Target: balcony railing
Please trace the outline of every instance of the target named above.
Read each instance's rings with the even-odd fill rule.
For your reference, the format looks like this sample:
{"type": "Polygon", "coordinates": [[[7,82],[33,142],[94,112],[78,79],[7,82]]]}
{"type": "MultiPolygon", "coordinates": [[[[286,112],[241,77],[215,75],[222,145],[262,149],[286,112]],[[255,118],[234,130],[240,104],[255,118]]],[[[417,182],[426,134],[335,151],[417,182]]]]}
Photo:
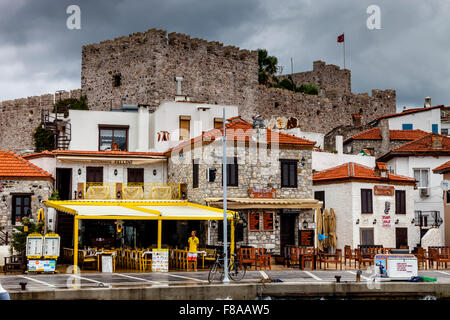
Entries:
{"type": "Polygon", "coordinates": [[[438,211],[420,211],[416,210],[415,213],[415,226],[428,227],[438,227],[442,224],[443,220],[440,216],[440,212],[438,211]]]}
{"type": "Polygon", "coordinates": [[[156,183],[124,183],[126,184],[118,183],[83,183],[82,190],[78,189],[78,199],[84,199],[111,200],[111,199],[126,200],[176,200],[181,199],[181,193],[180,184],[156,183]]]}

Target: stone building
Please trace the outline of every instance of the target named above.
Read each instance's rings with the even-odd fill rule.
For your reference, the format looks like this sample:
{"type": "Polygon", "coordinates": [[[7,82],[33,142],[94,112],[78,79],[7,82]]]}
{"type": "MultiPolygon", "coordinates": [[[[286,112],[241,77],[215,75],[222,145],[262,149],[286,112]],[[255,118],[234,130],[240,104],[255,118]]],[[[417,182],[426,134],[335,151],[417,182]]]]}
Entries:
{"type": "Polygon", "coordinates": [[[21,219],[24,217],[32,218],[36,220],[39,209],[44,208],[43,201],[47,201],[53,191],[53,177],[47,172],[34,165],[11,151],[0,151],[0,231],[8,232],[10,236],[14,226],[21,223],[21,219]]]}
{"type": "Polygon", "coordinates": [[[375,127],[357,134],[344,141],[344,152],[348,154],[360,154],[362,151],[372,156],[379,157],[387,152],[408,142],[418,139],[427,135],[428,133],[421,130],[388,130],[389,134],[379,127],[375,127]],[[384,141],[386,146],[382,145],[384,141]]]}
{"type": "MultiPolygon", "coordinates": [[[[227,136],[227,179],[228,209],[238,211],[240,217],[247,221],[247,226],[238,225],[236,241],[241,245],[251,245],[266,248],[270,253],[279,254],[284,246],[298,244],[299,226],[305,221],[311,224],[314,220],[313,210],[322,205],[316,200],[312,199],[312,176],[311,159],[314,142],[267,129],[254,126],[240,117],[230,118],[226,128],[227,136]]],[[[207,204],[221,207],[223,202],[222,193],[222,129],[214,129],[204,133],[200,136],[184,142],[168,151],[168,182],[180,182],[186,185],[185,193],[188,200],[201,204],[207,204]]],[[[221,226],[209,225],[209,244],[221,242],[221,226]]]]}

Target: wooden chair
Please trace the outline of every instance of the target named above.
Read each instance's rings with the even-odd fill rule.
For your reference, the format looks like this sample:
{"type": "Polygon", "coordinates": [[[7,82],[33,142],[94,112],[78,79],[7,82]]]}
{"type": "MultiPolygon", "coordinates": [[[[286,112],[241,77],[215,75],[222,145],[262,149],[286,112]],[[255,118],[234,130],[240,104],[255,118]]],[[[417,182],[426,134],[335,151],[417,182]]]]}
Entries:
{"type": "Polygon", "coordinates": [[[444,248],[441,248],[433,250],[434,256],[435,254],[434,260],[435,260],[437,264],[437,268],[438,270],[440,265],[445,263],[445,269],[447,269],[447,263],[449,263],[450,261],[450,249],[448,248],[442,247],[444,248]]]}
{"type": "Polygon", "coordinates": [[[256,268],[256,252],[255,248],[240,248],[238,252],[239,261],[243,264],[246,265],[250,265],[250,269],[252,266],[253,265],[255,265],[255,270],[256,268]]]}
{"type": "Polygon", "coordinates": [[[418,249],[417,247],[416,258],[417,256],[418,265],[419,269],[421,266],[425,269],[427,269],[427,265],[428,263],[427,259],[426,250],[423,248],[419,247],[418,249]]]}
{"type": "Polygon", "coordinates": [[[255,248],[255,268],[259,268],[259,269],[263,268],[271,270],[271,255],[266,253],[266,249],[264,248],[255,248]]]}
{"type": "Polygon", "coordinates": [[[289,254],[288,265],[297,265],[301,262],[299,260],[300,256],[300,252],[301,248],[295,247],[289,247],[289,254]]]}
{"type": "Polygon", "coordinates": [[[4,271],[5,275],[8,272],[22,271],[24,266],[25,262],[24,256],[20,255],[13,255],[8,257],[4,257],[4,271]]]}
{"type": "Polygon", "coordinates": [[[335,263],[336,265],[336,271],[338,263],[340,266],[340,270],[342,270],[342,250],[337,248],[334,254],[326,254],[324,253],[319,255],[320,266],[320,268],[323,261],[324,265],[324,268],[327,269],[328,265],[328,263],[335,263]]]}
{"type": "Polygon", "coordinates": [[[85,268],[85,264],[89,264],[94,265],[94,268],[97,268],[97,265],[98,261],[97,256],[90,255],[90,256],[87,255],[85,250],[78,250],[78,258],[80,262],[81,266],[81,270],[85,268]]]}
{"type": "Polygon", "coordinates": [[[203,250],[206,251],[206,255],[204,256],[204,260],[209,264],[214,262],[215,261],[217,256],[216,249],[211,249],[207,248],[203,250]]]}
{"type": "Polygon", "coordinates": [[[316,259],[317,253],[317,249],[313,248],[305,247],[306,248],[301,248],[301,252],[300,254],[301,256],[300,267],[303,271],[306,262],[311,262],[311,266],[313,270],[314,268],[314,259],[316,259]]]}
{"type": "Polygon", "coordinates": [[[357,255],[358,265],[359,270],[362,262],[364,265],[365,266],[367,262],[369,265],[373,264],[373,259],[369,252],[368,251],[364,252],[361,251],[361,249],[355,249],[356,257],[357,255]]]}
{"type": "Polygon", "coordinates": [[[355,253],[355,251],[354,253],[349,245],[345,245],[344,248],[344,265],[346,265],[346,263],[347,259],[348,259],[350,263],[350,268],[352,260],[354,261],[354,265],[356,269],[356,267],[357,257],[355,253]]]}

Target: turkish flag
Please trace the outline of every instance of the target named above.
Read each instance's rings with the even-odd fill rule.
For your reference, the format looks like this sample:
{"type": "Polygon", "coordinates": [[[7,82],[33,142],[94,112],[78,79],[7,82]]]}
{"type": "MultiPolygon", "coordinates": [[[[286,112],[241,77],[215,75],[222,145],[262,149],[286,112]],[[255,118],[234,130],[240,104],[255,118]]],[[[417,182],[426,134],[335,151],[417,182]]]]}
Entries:
{"type": "Polygon", "coordinates": [[[337,37],[337,41],[338,43],[343,42],[344,42],[344,34],[342,34],[337,37]]]}

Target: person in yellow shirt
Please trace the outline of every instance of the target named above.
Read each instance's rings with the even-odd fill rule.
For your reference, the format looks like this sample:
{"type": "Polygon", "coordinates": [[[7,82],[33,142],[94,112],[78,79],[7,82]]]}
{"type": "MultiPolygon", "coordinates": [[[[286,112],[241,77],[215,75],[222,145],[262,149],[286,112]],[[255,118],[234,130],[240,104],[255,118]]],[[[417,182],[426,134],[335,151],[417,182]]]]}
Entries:
{"type": "Polygon", "coordinates": [[[196,236],[196,232],[194,229],[191,233],[191,237],[188,239],[189,249],[187,259],[188,260],[188,264],[187,271],[189,271],[189,265],[193,263],[195,271],[197,271],[197,250],[199,242],[199,240],[196,236]]]}

